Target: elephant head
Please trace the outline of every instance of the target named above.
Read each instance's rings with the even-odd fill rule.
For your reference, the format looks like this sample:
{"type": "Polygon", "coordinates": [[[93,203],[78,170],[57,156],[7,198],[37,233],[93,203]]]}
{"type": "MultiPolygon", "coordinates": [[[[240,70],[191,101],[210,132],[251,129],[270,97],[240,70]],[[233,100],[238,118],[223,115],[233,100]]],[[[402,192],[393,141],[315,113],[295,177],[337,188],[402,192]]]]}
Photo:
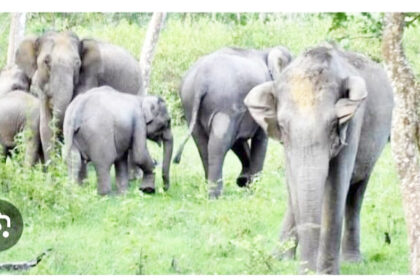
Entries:
{"type": "Polygon", "coordinates": [[[282,46],[276,46],[278,47],[271,48],[267,50],[266,49],[267,55],[267,66],[271,75],[273,80],[277,80],[279,78],[280,74],[283,70],[292,60],[292,56],[288,49],[282,46]]]}
{"type": "Polygon", "coordinates": [[[64,115],[66,109],[73,97],[75,86],[78,82],[81,62],[80,56],[81,48],[81,44],[78,37],[74,33],[68,32],[48,32],[38,37],[30,36],[25,38],[19,46],[16,52],[16,63],[25,73],[31,81],[31,88],[35,87],[39,89],[37,93],[41,92],[48,101],[49,108],[57,118],[59,122],[59,127],[61,128],[64,115]]]}
{"type": "Polygon", "coordinates": [[[18,90],[29,91],[29,81],[27,77],[23,71],[16,65],[12,65],[4,68],[0,73],[0,95],[14,90],[18,90]]]}
{"type": "Polygon", "coordinates": [[[286,178],[290,196],[290,201],[296,224],[301,256],[302,260],[307,262],[309,268],[315,270],[319,240],[323,193],[326,185],[330,167],[330,161],[337,156],[342,148],[346,145],[347,129],[352,121],[359,121],[364,111],[364,101],[368,94],[365,81],[354,69],[343,67],[343,59],[334,49],[319,47],[308,51],[292,62],[279,76],[276,81],[267,82],[257,86],[251,90],[245,99],[245,103],[254,119],[265,131],[269,137],[279,140],[283,144],[286,160],[286,178]]]}
{"type": "Polygon", "coordinates": [[[170,183],[170,179],[169,175],[170,169],[170,163],[172,155],[173,147],[173,138],[171,130],[171,121],[165,102],[162,98],[154,96],[146,96],[142,98],[142,110],[144,114],[147,128],[147,138],[159,144],[163,142],[163,156],[162,171],[163,181],[165,185],[165,190],[169,189],[170,183]]]}

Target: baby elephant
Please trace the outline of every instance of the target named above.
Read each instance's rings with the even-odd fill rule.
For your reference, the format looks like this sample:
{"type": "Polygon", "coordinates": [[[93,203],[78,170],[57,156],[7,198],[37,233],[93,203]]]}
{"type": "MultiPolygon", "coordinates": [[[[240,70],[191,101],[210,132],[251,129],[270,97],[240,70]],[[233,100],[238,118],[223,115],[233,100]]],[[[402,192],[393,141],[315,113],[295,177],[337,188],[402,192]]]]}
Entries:
{"type": "Polygon", "coordinates": [[[25,73],[16,65],[10,65],[2,69],[0,73],[0,95],[11,91],[18,90],[28,91],[29,89],[29,81],[25,73]]]}
{"type": "Polygon", "coordinates": [[[155,141],[164,143],[163,178],[165,185],[165,190],[169,188],[169,165],[172,153],[172,134],[170,128],[170,119],[163,100],[159,97],[151,96],[140,97],[119,92],[108,86],[95,88],[75,98],[66,111],[64,121],[64,130],[65,150],[70,176],[80,183],[86,176],[86,163],[91,160],[95,167],[98,179],[98,194],[105,195],[111,192],[110,168],[115,163],[116,183],[119,194],[123,192],[128,188],[128,154],[131,153],[132,160],[144,173],[142,185],[139,189],[147,193],[151,193],[155,191],[154,163],[147,150],[147,136],[155,141]]]}
{"type": "Polygon", "coordinates": [[[15,139],[16,135],[27,127],[31,131],[30,136],[27,140],[27,145],[25,159],[25,163],[30,166],[34,165],[39,160],[43,159],[40,141],[39,124],[39,109],[40,107],[39,100],[35,97],[26,92],[20,90],[16,90],[0,95],[0,143],[3,149],[5,156],[9,155],[10,150],[16,146],[15,139]]]}
{"type": "Polygon", "coordinates": [[[31,130],[31,134],[27,141],[27,146],[25,158],[25,163],[31,166],[43,158],[40,144],[39,121],[39,113],[40,107],[39,100],[27,92],[29,89],[29,83],[23,71],[15,65],[5,67],[0,73],[0,143],[2,147],[2,152],[7,156],[11,150],[16,146],[15,139],[16,135],[26,127],[31,130]]]}

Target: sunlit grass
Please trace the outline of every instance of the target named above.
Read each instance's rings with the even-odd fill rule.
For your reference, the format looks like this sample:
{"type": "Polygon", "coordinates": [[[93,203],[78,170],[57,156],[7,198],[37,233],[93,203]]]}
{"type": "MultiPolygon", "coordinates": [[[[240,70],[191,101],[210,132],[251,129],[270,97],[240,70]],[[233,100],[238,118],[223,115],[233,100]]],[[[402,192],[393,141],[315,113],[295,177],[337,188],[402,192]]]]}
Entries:
{"type": "MultiPolygon", "coordinates": [[[[64,164],[60,163],[46,175],[39,166],[33,170],[26,170],[19,167],[19,163],[10,160],[0,164],[1,196],[13,202],[22,212],[25,224],[23,236],[16,246],[0,254],[0,262],[26,260],[34,257],[50,247],[53,251],[36,267],[27,272],[33,274],[158,274],[181,273],[220,274],[293,274],[298,272],[298,261],[277,261],[271,255],[277,244],[277,239],[286,204],[287,194],[284,183],[284,164],[281,144],[270,142],[263,174],[249,189],[238,188],[234,182],[240,170],[240,163],[232,152],[228,154],[224,169],[225,188],[223,196],[217,201],[208,201],[201,163],[193,141],[187,143],[181,163],[172,167],[172,187],[167,193],[163,192],[161,179],[156,180],[160,191],[154,195],[144,195],[137,190],[138,182],[133,182],[127,195],[102,197],[97,196],[95,175],[93,169],[84,188],[67,183],[64,164]]],[[[408,274],[408,253],[405,227],[398,185],[389,147],[387,146],[374,171],[365,199],[362,215],[362,249],[365,260],[360,264],[342,264],[342,274],[408,274]],[[385,244],[384,232],[391,236],[392,244],[385,244]]],[[[186,132],[186,128],[176,127],[174,131],[177,146],[186,132]]],[[[155,144],[149,143],[153,156],[160,159],[161,151],[155,144]]]]}

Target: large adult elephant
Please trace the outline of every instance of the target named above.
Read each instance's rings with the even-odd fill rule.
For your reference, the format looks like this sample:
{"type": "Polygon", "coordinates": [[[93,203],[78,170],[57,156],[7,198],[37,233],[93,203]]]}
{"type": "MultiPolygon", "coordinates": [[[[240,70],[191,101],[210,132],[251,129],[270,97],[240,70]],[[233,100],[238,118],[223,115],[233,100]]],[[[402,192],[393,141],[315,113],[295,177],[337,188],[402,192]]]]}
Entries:
{"type": "Polygon", "coordinates": [[[39,96],[41,104],[40,115],[40,130],[42,146],[46,160],[49,160],[49,152],[53,146],[53,130],[49,124],[54,117],[56,121],[55,126],[60,132],[62,129],[65,111],[70,102],[78,93],[82,93],[93,87],[107,85],[124,92],[135,94],[143,94],[140,68],[136,59],[127,51],[120,47],[90,39],[80,40],[77,35],[71,32],[56,32],[50,31],[38,37],[30,36],[23,40],[16,53],[16,62],[24,71],[31,81],[31,90],[39,96]]]}
{"type": "MultiPolygon", "coordinates": [[[[245,103],[254,119],[266,132],[269,136],[283,143],[286,160],[286,181],[289,193],[289,206],[284,219],[281,239],[286,240],[292,238],[298,241],[303,270],[308,269],[322,273],[339,274],[339,254],[341,245],[343,258],[352,261],[360,261],[360,221],[359,217],[364,193],[374,166],[387,141],[390,132],[393,103],[393,93],[386,73],[381,66],[361,55],[339,49],[329,45],[310,49],[294,60],[280,75],[276,81],[264,83],[254,88],[245,99],[245,103]],[[342,225],[345,216],[344,233],[342,238],[342,225]]],[[[294,254],[294,249],[288,253],[294,254]]]]}
{"type": "Polygon", "coordinates": [[[204,168],[206,178],[209,182],[209,196],[214,199],[220,196],[222,189],[222,172],[225,155],[231,148],[238,157],[242,164],[242,170],[237,180],[238,186],[244,186],[248,184],[254,175],[262,170],[267,146],[267,138],[264,132],[251,117],[243,102],[247,93],[255,86],[278,76],[283,68],[291,61],[291,55],[286,48],[280,46],[270,49],[262,50],[231,48],[224,48],[199,59],[186,74],[182,82],[180,95],[186,118],[189,124],[189,134],[180,147],[174,161],[179,162],[183,148],[191,134],[195,140],[204,168]],[[247,142],[251,138],[251,147],[247,142]]]}

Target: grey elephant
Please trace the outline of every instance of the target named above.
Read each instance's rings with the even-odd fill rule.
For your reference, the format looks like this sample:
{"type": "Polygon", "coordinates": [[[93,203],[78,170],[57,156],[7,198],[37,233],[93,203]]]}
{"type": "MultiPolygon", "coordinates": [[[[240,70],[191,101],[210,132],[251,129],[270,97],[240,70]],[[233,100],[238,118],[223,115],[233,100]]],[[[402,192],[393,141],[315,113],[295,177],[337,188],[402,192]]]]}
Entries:
{"type": "MultiPolygon", "coordinates": [[[[298,242],[303,271],[307,269],[320,273],[339,274],[340,246],[344,260],[357,261],[361,260],[360,247],[360,211],[364,194],[373,168],[388,139],[390,132],[393,103],[393,94],[390,83],[385,72],[380,65],[359,54],[342,50],[335,46],[327,45],[309,49],[293,61],[280,75],[276,81],[263,83],[252,89],[245,99],[245,103],[254,119],[269,136],[283,143],[286,161],[286,181],[289,195],[288,208],[284,218],[281,241],[293,239],[298,242]],[[344,232],[342,237],[342,225],[345,217],[344,232]]],[[[294,248],[284,254],[292,257],[295,252],[294,248]]]]}
{"type": "Polygon", "coordinates": [[[20,90],[14,90],[0,95],[0,142],[5,156],[9,156],[11,150],[16,146],[15,137],[26,128],[30,129],[30,134],[27,139],[26,145],[25,164],[32,167],[38,160],[43,160],[43,156],[41,146],[39,130],[39,100],[27,92],[20,90]]]}
{"type": "Polygon", "coordinates": [[[250,183],[253,176],[262,170],[267,146],[267,138],[264,132],[251,117],[243,102],[246,95],[253,87],[264,82],[269,81],[278,76],[282,69],[291,61],[292,57],[286,48],[280,46],[270,49],[262,50],[231,48],[225,48],[200,58],[185,75],[180,90],[180,95],[186,118],[189,124],[189,133],[177,152],[174,162],[179,163],[183,148],[187,141],[189,136],[192,135],[197,146],[204,168],[206,178],[209,183],[209,198],[216,198],[220,196],[223,187],[222,178],[223,163],[226,154],[231,148],[238,157],[242,165],[242,170],[237,180],[238,186],[244,186],[250,183]],[[251,138],[251,146],[247,143],[251,138]]]}
{"type": "Polygon", "coordinates": [[[135,96],[119,92],[107,86],[92,89],[76,98],[70,105],[65,115],[64,128],[65,152],[69,169],[69,175],[80,183],[86,175],[86,164],[88,160],[94,164],[98,179],[98,193],[102,195],[108,194],[111,190],[110,167],[115,164],[117,187],[119,192],[124,192],[128,185],[128,154],[131,153],[133,162],[142,169],[144,175],[141,190],[147,193],[155,192],[154,175],[154,163],[149,154],[147,147],[147,135],[158,142],[163,142],[164,148],[163,170],[162,175],[166,191],[169,187],[169,172],[173,141],[170,126],[170,119],[162,99],[154,96],[135,96]]]}
{"type": "Polygon", "coordinates": [[[41,147],[39,129],[39,103],[38,99],[27,92],[29,89],[29,82],[22,70],[15,65],[11,65],[4,68],[0,73],[0,142],[5,156],[9,156],[11,150],[16,146],[15,137],[26,128],[30,129],[30,134],[27,139],[27,145],[25,157],[25,163],[31,166],[43,158],[41,147]]]}
{"type": "Polygon", "coordinates": [[[29,91],[29,80],[23,71],[16,65],[10,65],[2,69],[0,73],[0,95],[14,90],[18,90],[29,91]]]}
{"type": "Polygon", "coordinates": [[[80,40],[77,35],[71,32],[56,32],[50,31],[38,37],[32,36],[25,38],[19,46],[16,53],[16,64],[22,68],[31,82],[31,89],[40,99],[41,106],[40,113],[40,126],[42,145],[46,159],[49,160],[49,151],[53,149],[54,126],[59,133],[62,128],[65,111],[73,98],[79,93],[85,92],[91,88],[103,85],[108,85],[118,90],[134,94],[143,94],[142,83],[139,66],[135,58],[122,48],[114,45],[100,42],[92,39],[80,40]],[[49,125],[54,118],[56,122],[52,127],[49,125]]]}

